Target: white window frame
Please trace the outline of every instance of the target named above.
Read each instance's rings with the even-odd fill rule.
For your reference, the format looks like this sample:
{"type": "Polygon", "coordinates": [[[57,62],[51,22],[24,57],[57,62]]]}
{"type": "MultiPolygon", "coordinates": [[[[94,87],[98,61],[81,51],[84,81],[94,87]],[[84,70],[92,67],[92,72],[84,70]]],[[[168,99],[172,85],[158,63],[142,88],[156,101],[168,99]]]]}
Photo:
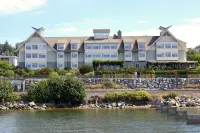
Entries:
{"type": "Polygon", "coordinates": [[[78,53],[76,52],[71,52],[71,58],[74,59],[78,58],[78,53]],[[77,56],[74,56],[75,55],[77,56]]]}
{"type": "Polygon", "coordinates": [[[141,50],[145,50],[145,43],[139,43],[139,45],[138,49],[141,50]],[[142,47],[141,48],[141,46],[142,46],[142,47]]]}
{"type": "Polygon", "coordinates": [[[139,55],[137,55],[141,58],[145,58],[146,56],[146,52],[144,51],[139,51],[139,55]]]}
{"type": "Polygon", "coordinates": [[[44,63],[39,63],[38,66],[40,68],[45,68],[46,66],[46,64],[44,63]]]}
{"type": "Polygon", "coordinates": [[[78,44],[76,43],[71,43],[71,50],[77,50],[78,48],[78,44]],[[72,47],[75,46],[75,48],[72,47]]]}
{"type": "Polygon", "coordinates": [[[132,48],[132,44],[130,43],[125,43],[124,45],[124,49],[127,50],[131,50],[132,48]]]}
{"type": "Polygon", "coordinates": [[[32,49],[32,46],[30,44],[26,44],[26,50],[30,50],[32,49]],[[28,48],[29,49],[27,49],[27,48],[28,48]]]}
{"type": "Polygon", "coordinates": [[[111,44],[111,47],[109,48],[113,49],[117,49],[117,44],[111,44]]]}
{"type": "Polygon", "coordinates": [[[38,64],[36,63],[32,63],[32,68],[38,68],[38,64]],[[36,66],[37,67],[34,66],[35,64],[36,66]]]}
{"type": "Polygon", "coordinates": [[[91,56],[94,58],[101,58],[101,53],[95,53],[91,56]]]}
{"type": "Polygon", "coordinates": [[[172,48],[173,48],[178,48],[178,44],[174,43],[172,44],[172,48]],[[174,47],[174,46],[175,46],[176,47],[174,47]]]}
{"type": "Polygon", "coordinates": [[[91,44],[86,44],[85,47],[85,49],[92,49],[93,48],[91,44]]]}
{"type": "Polygon", "coordinates": [[[32,53],[32,58],[34,59],[38,58],[38,53],[32,53]],[[35,55],[36,55],[36,56],[35,57],[35,55]]]}
{"type": "Polygon", "coordinates": [[[64,68],[64,63],[58,62],[57,64],[57,68],[64,68]]]}
{"type": "Polygon", "coordinates": [[[118,58],[118,53],[111,53],[110,56],[110,58],[118,58]]]}
{"type": "Polygon", "coordinates": [[[46,54],[44,53],[39,53],[38,59],[39,58],[45,59],[46,58],[46,54]],[[45,57],[42,57],[43,56],[45,57]]]}
{"type": "Polygon", "coordinates": [[[167,43],[166,45],[165,43],[165,48],[172,48],[171,45],[172,44],[167,43]]]}
{"type": "Polygon", "coordinates": [[[178,52],[172,52],[171,57],[173,58],[177,58],[178,56],[178,52]],[[177,55],[175,56],[172,55],[177,55]]]}
{"type": "Polygon", "coordinates": [[[86,53],[85,56],[85,58],[92,58],[93,54],[92,56],[92,53],[86,53]]]}
{"type": "Polygon", "coordinates": [[[62,59],[64,58],[64,53],[62,52],[58,52],[57,54],[57,58],[62,59]],[[61,55],[62,55],[62,56],[61,57],[61,55]]]}
{"type": "Polygon", "coordinates": [[[72,62],[71,64],[71,68],[78,68],[78,62],[72,62]],[[76,65],[75,67],[73,66],[76,65]]]}
{"type": "Polygon", "coordinates": [[[165,48],[165,44],[156,44],[156,47],[159,48],[165,48]]]}
{"type": "Polygon", "coordinates": [[[30,63],[26,63],[25,67],[27,68],[31,68],[32,66],[32,64],[30,63]]]}
{"type": "Polygon", "coordinates": [[[57,50],[64,50],[64,44],[57,44],[57,50]]]}
{"type": "Polygon", "coordinates": [[[103,53],[102,56],[103,58],[110,58],[110,53],[103,53]],[[105,56],[106,54],[106,57],[105,56]],[[108,55],[109,55],[109,56],[108,57],[108,55]]]}
{"type": "Polygon", "coordinates": [[[169,57],[173,56],[171,54],[171,52],[165,52],[165,57],[169,57]],[[170,55],[171,56],[169,56],[169,55],[170,55]]]}
{"type": "Polygon", "coordinates": [[[161,58],[165,57],[165,52],[158,52],[157,55],[157,57],[161,58]],[[163,56],[158,56],[158,55],[162,55],[163,56]]]}
{"type": "Polygon", "coordinates": [[[45,44],[41,43],[43,44],[38,45],[38,50],[46,50],[46,44],[45,44]]]}
{"type": "Polygon", "coordinates": [[[28,59],[32,58],[32,57],[31,53],[26,53],[26,58],[28,59]],[[30,58],[27,57],[27,55],[30,55],[30,58]]]}
{"type": "Polygon", "coordinates": [[[32,50],[38,50],[38,45],[32,45],[32,50]]]}
{"type": "Polygon", "coordinates": [[[101,49],[101,45],[99,44],[93,44],[92,48],[95,49],[101,49]]]}
{"type": "Polygon", "coordinates": [[[110,49],[112,47],[108,44],[102,44],[102,49],[110,49]]]}

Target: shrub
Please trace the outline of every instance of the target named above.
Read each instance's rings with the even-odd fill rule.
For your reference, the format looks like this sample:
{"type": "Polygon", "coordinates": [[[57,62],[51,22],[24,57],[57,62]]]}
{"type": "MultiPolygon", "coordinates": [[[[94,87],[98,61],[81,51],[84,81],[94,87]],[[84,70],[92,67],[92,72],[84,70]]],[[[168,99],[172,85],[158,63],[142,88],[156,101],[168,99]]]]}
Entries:
{"type": "Polygon", "coordinates": [[[167,95],[163,96],[163,99],[169,99],[170,98],[175,99],[176,96],[177,98],[177,93],[173,92],[171,93],[170,93],[167,95]]]}
{"type": "Polygon", "coordinates": [[[166,74],[171,75],[177,75],[177,70],[168,70],[168,73],[166,74]]]}
{"type": "Polygon", "coordinates": [[[28,97],[29,97],[31,101],[39,102],[40,103],[44,102],[48,102],[49,94],[48,84],[47,80],[44,80],[40,81],[37,85],[33,83],[32,82],[28,91],[28,97]]]}
{"type": "Polygon", "coordinates": [[[10,70],[8,70],[4,72],[3,75],[5,77],[9,77],[10,78],[14,77],[14,71],[10,70]]]}
{"type": "Polygon", "coordinates": [[[17,97],[13,92],[13,87],[9,80],[1,78],[0,81],[0,103],[3,102],[11,102],[16,100],[17,98],[17,97]]]}
{"type": "Polygon", "coordinates": [[[81,67],[80,67],[79,71],[81,72],[79,73],[83,75],[90,72],[93,72],[93,67],[92,66],[84,65],[81,67]]]}
{"type": "Polygon", "coordinates": [[[31,83],[30,88],[28,91],[28,96],[31,101],[40,102],[49,102],[53,101],[57,104],[58,103],[66,103],[70,106],[80,105],[83,101],[85,96],[85,87],[83,83],[83,82],[76,78],[70,77],[60,76],[56,73],[55,72],[51,73],[48,79],[49,80],[43,80],[36,84],[31,83]]]}
{"type": "Polygon", "coordinates": [[[102,83],[103,85],[103,87],[111,89],[109,88],[115,88],[115,83],[110,81],[106,81],[102,83]]]}
{"type": "Polygon", "coordinates": [[[148,92],[144,91],[137,91],[135,92],[110,92],[105,94],[104,101],[109,102],[117,102],[122,101],[128,103],[139,105],[143,105],[148,104],[148,103],[152,98],[148,92]]]}
{"type": "Polygon", "coordinates": [[[6,61],[0,61],[0,69],[5,70],[11,69],[10,68],[10,66],[8,62],[6,61]]]}

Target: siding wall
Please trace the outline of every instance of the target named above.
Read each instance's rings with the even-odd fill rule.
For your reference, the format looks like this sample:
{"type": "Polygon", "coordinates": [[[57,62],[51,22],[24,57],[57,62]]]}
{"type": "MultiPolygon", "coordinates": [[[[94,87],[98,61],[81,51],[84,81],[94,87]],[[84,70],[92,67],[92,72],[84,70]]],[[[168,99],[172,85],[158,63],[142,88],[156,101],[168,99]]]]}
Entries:
{"type": "Polygon", "coordinates": [[[138,52],[137,51],[133,51],[132,56],[132,60],[134,61],[138,61],[138,52]]]}
{"type": "Polygon", "coordinates": [[[156,50],[148,50],[146,53],[146,60],[148,61],[152,60],[156,60],[156,50]]]}

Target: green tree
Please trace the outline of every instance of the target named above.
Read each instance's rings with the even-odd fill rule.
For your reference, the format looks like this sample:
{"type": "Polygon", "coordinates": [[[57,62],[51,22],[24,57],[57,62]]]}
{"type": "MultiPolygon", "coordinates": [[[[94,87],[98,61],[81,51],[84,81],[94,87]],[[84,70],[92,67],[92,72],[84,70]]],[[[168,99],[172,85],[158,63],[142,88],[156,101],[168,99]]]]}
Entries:
{"type": "Polygon", "coordinates": [[[48,84],[47,80],[44,80],[40,81],[37,85],[33,83],[32,82],[28,91],[28,95],[31,101],[39,102],[40,103],[44,102],[48,102],[49,98],[48,100],[49,96],[48,84]]]}
{"type": "Polygon", "coordinates": [[[0,81],[0,103],[5,102],[13,101],[16,100],[16,95],[14,95],[13,91],[13,87],[10,81],[6,79],[1,78],[0,81]]]}
{"type": "Polygon", "coordinates": [[[0,61],[0,69],[6,71],[4,70],[8,70],[10,67],[9,63],[6,61],[0,61]]]}
{"type": "Polygon", "coordinates": [[[14,77],[14,71],[10,70],[8,70],[4,72],[3,75],[5,77],[9,77],[10,78],[14,77]]]}

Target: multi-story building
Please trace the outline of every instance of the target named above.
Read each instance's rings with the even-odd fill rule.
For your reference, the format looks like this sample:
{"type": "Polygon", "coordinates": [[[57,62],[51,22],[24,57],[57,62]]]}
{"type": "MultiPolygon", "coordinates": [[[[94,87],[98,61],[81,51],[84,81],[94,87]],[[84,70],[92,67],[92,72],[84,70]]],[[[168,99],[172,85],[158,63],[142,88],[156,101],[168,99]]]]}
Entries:
{"type": "Polygon", "coordinates": [[[38,29],[34,28],[35,31],[24,41],[19,45],[16,51],[18,58],[19,58],[18,63],[20,67],[25,67],[33,69],[37,69],[46,67],[53,68],[66,68],[64,67],[76,68],[80,67],[85,64],[92,65],[92,60],[125,60],[124,67],[135,66],[140,68],[144,68],[148,63],[152,63],[165,64],[171,62],[177,63],[181,67],[191,65],[195,65],[195,62],[190,62],[186,60],[186,54],[187,50],[186,46],[186,42],[182,41],[178,39],[168,30],[170,27],[165,28],[161,26],[159,29],[161,29],[160,36],[122,36],[122,32],[118,31],[117,35],[110,36],[110,29],[94,29],[93,31],[94,35],[85,37],[44,37],[43,33],[44,29],[42,28],[38,29]]]}

